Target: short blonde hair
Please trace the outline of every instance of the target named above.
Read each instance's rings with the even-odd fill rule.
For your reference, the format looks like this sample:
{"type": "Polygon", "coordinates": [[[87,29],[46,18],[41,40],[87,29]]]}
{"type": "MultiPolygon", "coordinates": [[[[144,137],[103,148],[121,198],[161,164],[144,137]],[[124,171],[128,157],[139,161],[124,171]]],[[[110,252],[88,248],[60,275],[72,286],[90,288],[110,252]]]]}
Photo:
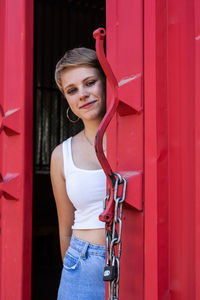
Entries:
{"type": "Polygon", "coordinates": [[[55,80],[57,85],[62,93],[64,93],[63,89],[62,88],[61,78],[62,72],[68,68],[69,67],[75,67],[84,65],[94,67],[92,68],[97,68],[103,76],[105,79],[105,75],[98,60],[96,53],[94,50],[87,48],[81,47],[79,48],[75,48],[71,50],[68,50],[64,55],[58,62],[56,66],[55,73],[55,80]]]}

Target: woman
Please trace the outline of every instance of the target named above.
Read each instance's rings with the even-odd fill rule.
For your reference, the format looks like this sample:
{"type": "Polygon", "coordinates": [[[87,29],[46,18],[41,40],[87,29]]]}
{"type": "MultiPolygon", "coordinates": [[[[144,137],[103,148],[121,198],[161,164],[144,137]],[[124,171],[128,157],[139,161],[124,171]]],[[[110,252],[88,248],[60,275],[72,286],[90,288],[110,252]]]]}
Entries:
{"type": "MultiPolygon", "coordinates": [[[[83,121],[84,129],[79,133],[56,147],[52,154],[51,163],[51,178],[58,216],[61,253],[63,260],[63,267],[58,294],[58,300],[105,300],[105,286],[103,280],[103,271],[105,263],[105,225],[97,218],[103,209],[103,200],[106,194],[106,178],[97,158],[94,147],[94,140],[97,129],[105,113],[106,106],[105,93],[105,78],[97,58],[95,51],[87,48],[76,48],[67,52],[57,65],[55,74],[56,82],[59,88],[64,95],[69,105],[67,113],[68,118],[71,119],[71,115],[69,109],[79,118],[83,121]]],[[[104,151],[106,151],[105,138],[104,139],[104,151]]]]}

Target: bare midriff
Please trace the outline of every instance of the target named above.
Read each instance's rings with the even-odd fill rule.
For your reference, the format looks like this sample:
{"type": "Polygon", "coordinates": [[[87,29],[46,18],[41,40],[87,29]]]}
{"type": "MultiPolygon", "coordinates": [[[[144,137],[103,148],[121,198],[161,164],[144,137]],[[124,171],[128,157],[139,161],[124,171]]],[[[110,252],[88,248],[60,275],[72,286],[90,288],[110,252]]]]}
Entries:
{"type": "Polygon", "coordinates": [[[78,239],[89,242],[94,244],[101,245],[105,245],[105,229],[101,229],[103,228],[99,229],[73,229],[73,235],[78,239]]]}

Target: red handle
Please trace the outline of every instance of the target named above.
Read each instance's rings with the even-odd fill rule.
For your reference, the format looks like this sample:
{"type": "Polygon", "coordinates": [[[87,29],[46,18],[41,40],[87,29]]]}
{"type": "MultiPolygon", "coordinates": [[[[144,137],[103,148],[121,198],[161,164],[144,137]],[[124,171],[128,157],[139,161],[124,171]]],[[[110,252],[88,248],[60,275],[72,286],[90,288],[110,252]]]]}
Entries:
{"type": "Polygon", "coordinates": [[[110,188],[111,193],[110,194],[110,200],[109,200],[105,210],[99,217],[100,220],[109,224],[113,221],[114,201],[113,196],[114,192],[114,188],[116,179],[114,174],[108,161],[104,154],[103,147],[103,137],[106,130],[117,109],[119,103],[118,92],[118,85],[117,81],[107,60],[105,56],[104,49],[103,45],[106,32],[104,28],[100,28],[94,31],[93,35],[96,40],[96,53],[102,68],[108,80],[113,92],[113,96],[111,100],[111,103],[105,115],[98,128],[97,133],[95,139],[95,147],[97,156],[102,167],[107,177],[110,188]]]}
{"type": "Polygon", "coordinates": [[[98,128],[97,133],[95,139],[95,147],[97,155],[97,156],[104,171],[112,187],[114,187],[115,181],[115,177],[108,161],[104,154],[103,147],[103,137],[106,130],[110,122],[116,111],[119,102],[118,95],[118,85],[117,81],[107,60],[105,56],[103,45],[106,33],[104,28],[100,28],[96,30],[95,30],[93,34],[93,35],[96,40],[96,50],[97,56],[104,72],[110,84],[113,91],[113,96],[112,98],[110,107],[108,108],[106,113],[98,128]]]}

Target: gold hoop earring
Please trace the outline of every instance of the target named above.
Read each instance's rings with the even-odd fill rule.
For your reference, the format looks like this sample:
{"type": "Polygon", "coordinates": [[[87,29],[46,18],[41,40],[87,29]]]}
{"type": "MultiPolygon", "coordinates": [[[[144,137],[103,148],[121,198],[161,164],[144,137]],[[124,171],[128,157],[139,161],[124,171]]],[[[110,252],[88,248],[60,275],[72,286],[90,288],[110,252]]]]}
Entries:
{"type": "Polygon", "coordinates": [[[71,119],[69,115],[69,112],[70,108],[69,106],[66,112],[66,115],[70,122],[75,123],[77,123],[79,121],[79,117],[78,116],[76,120],[71,119]]]}

